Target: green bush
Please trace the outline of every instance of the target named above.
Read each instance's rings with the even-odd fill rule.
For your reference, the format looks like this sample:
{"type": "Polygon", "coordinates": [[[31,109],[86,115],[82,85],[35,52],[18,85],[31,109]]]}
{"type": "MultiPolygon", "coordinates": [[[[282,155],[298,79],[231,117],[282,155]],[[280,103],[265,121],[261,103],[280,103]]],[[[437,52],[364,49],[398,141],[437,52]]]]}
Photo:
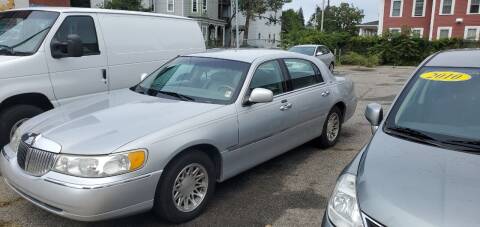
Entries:
{"type": "Polygon", "coordinates": [[[427,57],[436,52],[450,49],[463,48],[480,48],[480,42],[476,41],[468,41],[454,38],[431,41],[417,37],[412,37],[409,32],[404,32],[396,35],[387,33],[380,37],[366,37],[352,36],[347,33],[324,33],[314,29],[304,29],[282,35],[282,47],[287,48],[295,45],[308,44],[320,44],[328,46],[332,51],[335,50],[342,53],[348,53],[340,59],[346,64],[365,65],[376,65],[380,63],[390,65],[417,65],[427,57]]]}
{"type": "Polygon", "coordinates": [[[366,56],[359,54],[355,52],[348,52],[348,53],[341,57],[341,64],[350,65],[356,65],[363,66],[371,68],[372,67],[378,66],[380,62],[378,55],[370,55],[366,56]]]}

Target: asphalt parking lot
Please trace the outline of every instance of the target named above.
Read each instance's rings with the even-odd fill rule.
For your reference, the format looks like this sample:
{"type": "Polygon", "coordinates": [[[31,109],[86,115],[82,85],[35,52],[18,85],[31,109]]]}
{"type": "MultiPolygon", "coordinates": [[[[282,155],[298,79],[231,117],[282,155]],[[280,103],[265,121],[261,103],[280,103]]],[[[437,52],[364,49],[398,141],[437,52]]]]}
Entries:
{"type": "MultiPolygon", "coordinates": [[[[204,214],[184,226],[319,226],[330,194],[334,187],[337,176],[350,161],[371,136],[368,122],[364,119],[363,114],[366,104],[373,102],[382,103],[387,109],[414,69],[410,67],[380,67],[370,71],[358,70],[352,67],[342,67],[337,70],[338,76],[347,76],[355,81],[356,91],[359,102],[355,116],[344,125],[340,141],[334,148],[323,150],[317,148],[311,144],[306,144],[227,181],[218,185],[215,195],[204,214]]],[[[95,223],[83,223],[73,221],[56,216],[36,207],[17,195],[6,186],[2,178],[0,182],[0,226],[170,226],[148,213],[120,219],[95,223]]]]}

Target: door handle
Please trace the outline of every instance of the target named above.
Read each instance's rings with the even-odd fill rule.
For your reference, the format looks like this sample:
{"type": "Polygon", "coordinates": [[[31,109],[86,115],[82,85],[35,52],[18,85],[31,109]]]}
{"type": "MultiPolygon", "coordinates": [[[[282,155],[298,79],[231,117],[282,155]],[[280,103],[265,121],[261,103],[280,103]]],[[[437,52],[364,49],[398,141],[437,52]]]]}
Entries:
{"type": "Polygon", "coordinates": [[[324,97],[328,96],[330,93],[329,91],[324,91],[324,93],[323,91],[321,95],[324,97]]]}
{"type": "Polygon", "coordinates": [[[101,72],[102,70],[102,80],[106,85],[107,83],[107,73],[106,69],[102,69],[101,72]]]}
{"type": "Polygon", "coordinates": [[[292,108],[294,106],[290,103],[288,103],[286,104],[281,106],[280,109],[281,111],[285,111],[292,108]]]}

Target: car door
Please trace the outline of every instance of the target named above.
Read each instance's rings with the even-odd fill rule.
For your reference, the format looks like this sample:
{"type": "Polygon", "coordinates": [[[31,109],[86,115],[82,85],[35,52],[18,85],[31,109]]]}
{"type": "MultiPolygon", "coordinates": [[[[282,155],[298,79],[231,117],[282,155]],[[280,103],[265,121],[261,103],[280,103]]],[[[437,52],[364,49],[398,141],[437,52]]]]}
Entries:
{"type": "MultiPolygon", "coordinates": [[[[273,101],[268,103],[248,104],[241,105],[238,109],[239,135],[239,142],[237,155],[234,159],[238,161],[233,165],[239,165],[238,168],[245,169],[271,158],[284,150],[278,139],[280,134],[284,132],[288,127],[292,117],[291,112],[292,107],[288,102],[288,98],[286,95],[287,87],[285,79],[285,73],[280,60],[271,60],[259,65],[255,71],[248,86],[248,93],[245,99],[248,99],[248,94],[255,88],[263,88],[271,90],[274,95],[273,101]]],[[[236,168],[232,165],[234,173],[236,168]]]]}
{"type": "Polygon", "coordinates": [[[296,127],[292,127],[291,138],[298,141],[307,141],[320,135],[322,131],[325,120],[331,108],[334,104],[334,101],[330,94],[331,92],[330,85],[326,83],[321,73],[321,70],[311,61],[303,59],[283,59],[283,61],[287,70],[288,85],[291,89],[292,96],[289,97],[289,101],[294,107],[291,114],[296,115],[293,119],[293,123],[296,127]]]}
{"type": "Polygon", "coordinates": [[[106,51],[103,43],[100,30],[97,25],[97,19],[95,14],[69,14],[64,17],[63,21],[56,31],[48,40],[51,40],[46,47],[46,57],[49,68],[51,81],[56,98],[60,104],[64,104],[92,94],[105,93],[108,91],[108,83],[106,67],[107,63],[106,51]],[[52,42],[67,42],[68,35],[78,35],[82,43],[83,53],[82,57],[71,57],[53,58],[50,46],[52,42]]]}

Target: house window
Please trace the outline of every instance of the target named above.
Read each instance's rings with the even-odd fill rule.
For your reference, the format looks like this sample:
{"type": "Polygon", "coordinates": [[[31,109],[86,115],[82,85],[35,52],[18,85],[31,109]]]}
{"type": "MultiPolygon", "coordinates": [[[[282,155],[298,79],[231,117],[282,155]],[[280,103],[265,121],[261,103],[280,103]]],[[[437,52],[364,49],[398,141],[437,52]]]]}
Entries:
{"type": "Polygon", "coordinates": [[[401,28],[389,28],[389,32],[394,35],[400,35],[401,33],[401,28]]]}
{"type": "Polygon", "coordinates": [[[465,29],[465,37],[464,35],[465,40],[476,41],[480,40],[480,26],[466,26],[465,29]]]}
{"type": "Polygon", "coordinates": [[[424,29],[422,28],[413,28],[411,31],[411,33],[412,37],[423,38],[423,33],[424,29]]]}
{"type": "Polygon", "coordinates": [[[392,0],[391,11],[391,17],[400,17],[402,16],[403,0],[392,0]]]}
{"type": "Polygon", "coordinates": [[[468,9],[468,13],[471,14],[480,14],[480,0],[469,0],[468,9]]]}
{"type": "Polygon", "coordinates": [[[261,38],[261,33],[258,33],[258,40],[262,39],[261,38]]]}
{"type": "Polygon", "coordinates": [[[447,39],[451,38],[452,31],[452,27],[439,27],[438,30],[437,35],[437,39],[447,39]]]}
{"type": "Polygon", "coordinates": [[[198,12],[198,0],[192,0],[192,12],[198,12]]]}
{"type": "Polygon", "coordinates": [[[426,6],[425,0],[415,0],[414,3],[415,3],[413,9],[413,17],[423,17],[425,16],[425,12],[426,6]]]}
{"type": "Polygon", "coordinates": [[[452,15],[454,13],[455,1],[456,0],[441,0],[440,15],[452,15]]]}
{"type": "Polygon", "coordinates": [[[175,0],[167,0],[167,12],[174,12],[174,8],[175,0]]]}
{"type": "Polygon", "coordinates": [[[202,8],[204,12],[207,11],[207,0],[202,0],[202,8]]]}

